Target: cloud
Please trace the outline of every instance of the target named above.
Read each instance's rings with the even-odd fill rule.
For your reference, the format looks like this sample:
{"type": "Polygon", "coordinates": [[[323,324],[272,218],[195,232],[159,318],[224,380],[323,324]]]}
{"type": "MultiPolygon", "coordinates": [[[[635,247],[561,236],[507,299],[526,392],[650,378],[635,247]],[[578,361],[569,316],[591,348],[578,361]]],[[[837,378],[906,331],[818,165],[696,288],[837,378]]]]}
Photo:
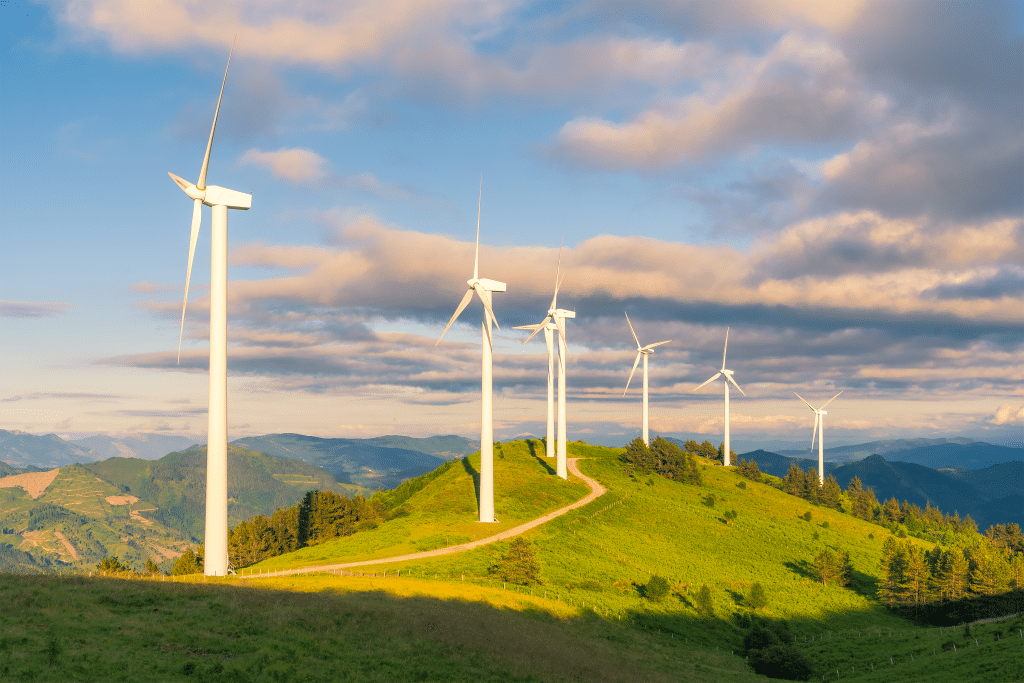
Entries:
{"type": "Polygon", "coordinates": [[[65,314],[73,305],[69,303],[59,302],[30,302],[0,301],[0,318],[25,318],[29,319],[36,318],[56,317],[65,314]]]}
{"type": "Polygon", "coordinates": [[[580,117],[566,123],[559,132],[555,145],[556,153],[579,163],[612,169],[658,169],[769,143],[802,144],[850,139],[884,117],[890,105],[883,93],[873,92],[862,83],[844,54],[828,43],[791,33],[783,36],[763,58],[749,55],[734,58],[738,62],[724,78],[703,80],[700,91],[649,109],[623,124],[593,117],[580,117]]]}
{"type": "Polygon", "coordinates": [[[411,189],[379,180],[373,173],[365,172],[343,178],[340,182],[344,185],[389,200],[414,200],[420,198],[411,189]]]}
{"type": "Polygon", "coordinates": [[[251,149],[244,153],[239,160],[239,164],[250,164],[269,169],[274,176],[296,184],[316,181],[324,179],[327,175],[328,162],[318,154],[310,150],[294,148],[296,149],[282,149],[272,152],[264,152],[257,149],[251,149]]]}
{"type": "Polygon", "coordinates": [[[939,285],[922,293],[923,296],[944,299],[998,299],[1019,297],[1024,288],[1024,269],[1011,267],[1004,267],[990,275],[980,272],[975,277],[954,283],[939,285]]]}
{"type": "Polygon", "coordinates": [[[1024,406],[1017,406],[1009,404],[1002,404],[996,411],[994,416],[987,421],[991,424],[998,425],[1024,425],[1024,406]]]}

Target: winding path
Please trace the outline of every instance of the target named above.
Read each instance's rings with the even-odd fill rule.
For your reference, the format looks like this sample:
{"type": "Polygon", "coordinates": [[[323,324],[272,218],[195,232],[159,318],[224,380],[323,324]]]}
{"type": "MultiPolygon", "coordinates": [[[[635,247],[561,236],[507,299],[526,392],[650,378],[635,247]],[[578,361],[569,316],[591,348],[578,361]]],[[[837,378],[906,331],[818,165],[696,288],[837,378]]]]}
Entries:
{"type": "Polygon", "coordinates": [[[516,536],[550,521],[575,509],[585,506],[605,493],[607,489],[594,479],[582,474],[578,468],[578,458],[568,458],[567,463],[568,470],[588,485],[591,491],[587,496],[567,506],[497,534],[483,539],[449,547],[397,556],[335,564],[310,566],[259,574],[243,575],[247,579],[270,578],[300,574],[326,572],[355,567],[430,558],[469,550],[516,536]]]}

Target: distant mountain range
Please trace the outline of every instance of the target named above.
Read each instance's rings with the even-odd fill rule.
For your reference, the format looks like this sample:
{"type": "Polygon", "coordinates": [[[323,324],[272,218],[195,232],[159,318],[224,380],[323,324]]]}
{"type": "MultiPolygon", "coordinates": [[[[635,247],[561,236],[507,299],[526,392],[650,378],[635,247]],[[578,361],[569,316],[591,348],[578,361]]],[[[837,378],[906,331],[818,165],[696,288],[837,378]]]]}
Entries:
{"type": "Polygon", "coordinates": [[[479,442],[452,435],[421,438],[398,436],[385,436],[368,439],[330,439],[292,434],[274,434],[235,440],[232,444],[240,447],[273,455],[298,459],[323,468],[343,482],[353,483],[372,490],[395,488],[404,481],[432,470],[447,460],[460,458],[479,450],[479,442]]]}
{"type": "MultiPolygon", "coordinates": [[[[1024,449],[1001,446],[962,437],[939,439],[912,439],[880,440],[854,445],[826,448],[824,452],[826,462],[839,463],[856,462],[874,454],[885,455],[889,461],[895,460],[922,465],[933,468],[952,467],[979,469],[995,464],[1024,459],[1024,449]]],[[[775,451],[782,456],[817,459],[817,451],[809,449],[788,449],[775,451]]]]}
{"type": "MultiPolygon", "coordinates": [[[[825,472],[834,476],[845,490],[854,476],[873,489],[880,502],[892,498],[913,503],[923,508],[928,503],[951,515],[955,510],[962,516],[969,514],[977,523],[981,531],[996,523],[1017,523],[1024,527],[1024,464],[1021,449],[1006,449],[1017,453],[1018,460],[998,463],[983,469],[952,468],[946,467],[936,469],[916,462],[902,461],[903,456],[947,446],[941,444],[890,452],[888,458],[875,454],[863,459],[841,465],[826,462],[825,472]]],[[[743,459],[756,461],[760,470],[781,478],[795,462],[802,470],[818,466],[817,460],[787,457],[781,454],[760,450],[738,455],[743,459]]],[[[984,453],[989,448],[1002,448],[978,442],[967,444],[948,444],[960,448],[976,448],[984,453]]],[[[969,462],[976,461],[968,451],[957,451],[969,462]]]]}
{"type": "MultiPolygon", "coordinates": [[[[385,436],[367,439],[330,439],[292,434],[273,434],[235,440],[232,444],[238,447],[302,461],[322,467],[343,483],[354,484],[370,490],[394,488],[405,480],[430,471],[446,460],[463,457],[479,449],[479,443],[459,436],[435,436],[424,438],[385,436]]],[[[70,441],[53,434],[38,436],[18,431],[0,430],[0,477],[37,469],[47,470],[76,463],[89,463],[113,457],[153,460],[174,452],[203,448],[188,437],[148,434],[126,437],[95,436],[70,441]]]]}

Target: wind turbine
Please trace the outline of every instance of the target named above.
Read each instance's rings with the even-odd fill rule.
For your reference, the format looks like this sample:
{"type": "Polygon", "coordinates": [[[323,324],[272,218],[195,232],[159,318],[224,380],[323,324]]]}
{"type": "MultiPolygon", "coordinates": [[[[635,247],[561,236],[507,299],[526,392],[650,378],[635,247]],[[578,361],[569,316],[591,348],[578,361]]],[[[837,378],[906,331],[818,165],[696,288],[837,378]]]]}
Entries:
{"type": "Polygon", "coordinates": [[[481,176],[476,237],[476,247],[473,276],[467,283],[469,288],[435,345],[439,344],[444,335],[472,299],[475,292],[483,305],[482,338],[482,363],[481,418],[481,452],[479,522],[494,522],[493,461],[492,392],[492,349],[493,343],[491,326],[492,322],[500,330],[494,315],[491,302],[492,292],[506,292],[506,283],[479,277],[479,250],[480,208],[482,197],[482,178],[481,176]]]}
{"type": "MultiPolygon", "coordinates": [[[[560,329],[552,320],[550,313],[541,323],[534,325],[518,326],[513,329],[520,329],[533,330],[532,334],[523,342],[524,345],[534,337],[539,331],[543,330],[548,353],[547,396],[546,458],[554,458],[556,454],[555,419],[554,384],[555,369],[554,360],[553,335],[554,331],[560,329]]],[[[557,295],[560,284],[560,267],[561,247],[556,271],[555,290],[549,311],[556,308],[557,295]]],[[[559,368],[559,375],[562,370],[561,362],[559,368]]]]}
{"type": "MultiPolygon", "coordinates": [[[[561,281],[560,275],[556,272],[556,284],[553,298],[545,319],[540,324],[529,326],[522,326],[515,329],[530,329],[535,330],[524,344],[543,329],[548,340],[549,356],[549,416],[551,411],[551,392],[553,356],[552,343],[549,335],[553,336],[553,331],[558,330],[558,341],[559,359],[557,420],[556,475],[568,480],[566,444],[566,361],[568,356],[565,327],[565,319],[575,319],[576,312],[557,308],[557,296],[561,281]]],[[[548,443],[550,448],[551,421],[549,417],[548,443]]]]}
{"type": "Polygon", "coordinates": [[[724,387],[724,433],[723,450],[724,466],[730,466],[730,425],[729,402],[729,383],[731,383],[746,397],[745,393],[733,378],[734,371],[725,368],[729,329],[727,328],[723,353],[723,360],[722,367],[720,371],[693,390],[695,392],[704,386],[721,377],[725,376],[724,387]]]}
{"type": "Polygon", "coordinates": [[[190,245],[178,351],[179,364],[184,319],[191,273],[200,224],[203,203],[212,207],[211,238],[210,339],[205,548],[204,574],[208,576],[223,576],[228,573],[227,474],[227,209],[248,210],[251,206],[251,195],[220,187],[205,184],[216,125],[233,48],[233,43],[225,71],[199,179],[194,185],[170,172],[171,179],[194,201],[190,245]]]}
{"type": "Polygon", "coordinates": [[[818,455],[819,469],[819,486],[823,485],[824,481],[823,470],[823,416],[828,413],[823,409],[844,391],[840,391],[819,408],[815,409],[804,399],[798,394],[794,392],[805,404],[809,408],[815,413],[815,418],[814,431],[812,434],[812,440],[811,449],[813,450],[815,439],[817,437],[819,448],[818,455]]]}
{"type": "Polygon", "coordinates": [[[632,377],[642,356],[643,358],[643,398],[642,421],[642,434],[644,443],[649,446],[648,419],[648,356],[653,353],[653,349],[658,346],[669,343],[671,340],[664,341],[642,347],[629,320],[627,312],[626,318],[637,345],[638,349],[637,355],[623,394],[624,397],[627,391],[632,377]]]}

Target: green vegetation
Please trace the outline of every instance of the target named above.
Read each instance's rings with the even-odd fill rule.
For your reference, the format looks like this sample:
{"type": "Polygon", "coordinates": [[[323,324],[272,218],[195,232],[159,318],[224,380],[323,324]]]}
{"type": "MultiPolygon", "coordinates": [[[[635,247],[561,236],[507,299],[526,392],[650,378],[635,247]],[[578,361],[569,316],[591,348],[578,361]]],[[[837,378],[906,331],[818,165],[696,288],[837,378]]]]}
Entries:
{"type": "Polygon", "coordinates": [[[516,537],[509,545],[508,552],[489,568],[489,573],[504,582],[527,586],[538,585],[540,568],[531,545],[521,537],[516,537]]]}
{"type": "Polygon", "coordinates": [[[702,476],[692,453],[685,453],[675,444],[659,436],[652,439],[649,448],[639,436],[627,446],[621,457],[622,462],[626,464],[626,475],[636,478],[632,470],[635,468],[644,474],[654,472],[670,480],[697,485],[702,484],[702,476]]]}
{"type": "MultiPolygon", "coordinates": [[[[833,509],[802,486],[799,497],[780,490],[785,481],[762,474],[762,483],[703,458],[694,459],[702,484],[681,483],[651,471],[643,477],[639,462],[623,462],[624,450],[569,443],[570,457],[582,457],[580,468],[608,488],[603,496],[520,536],[464,552],[397,562],[385,558],[492,535],[582,498],[587,487],[553,477],[540,441],[504,443],[496,454],[497,524],[477,524],[475,488],[478,455],[449,466],[428,481],[412,483],[387,506],[376,496],[364,502],[370,509],[385,510],[373,527],[262,561],[239,576],[188,588],[213,594],[229,624],[204,637],[219,638],[221,651],[197,641],[181,648],[231,654],[218,674],[209,669],[215,657],[172,660],[166,678],[173,681],[181,666],[210,680],[254,680],[257,669],[266,680],[297,678],[299,670],[338,673],[336,658],[351,657],[354,678],[401,680],[603,680],[756,680],[750,665],[799,679],[801,662],[809,662],[814,680],[823,675],[869,680],[948,680],[943,671],[957,671],[957,681],[1013,680],[1024,675],[1014,623],[972,625],[970,648],[962,631],[915,626],[912,619],[932,619],[935,605],[966,614],[952,592],[917,604],[916,613],[906,613],[907,580],[918,560],[969,567],[960,589],[974,610],[1002,609],[1024,591],[986,594],[1000,585],[1016,586],[1017,531],[1008,526],[981,537],[938,512],[946,528],[923,529],[898,540],[898,527],[886,528],[880,504],[865,519],[852,514],[856,503],[869,495],[850,486],[833,509]],[[299,614],[311,625],[305,635],[276,619],[281,636],[260,631],[266,658],[258,660],[235,606],[265,599],[290,614],[292,598],[271,589],[318,593],[299,614]],[[248,580],[269,570],[377,559],[346,576],[310,575],[248,580]],[[591,660],[566,658],[542,644],[546,638],[594,649],[604,668],[587,668],[591,660]],[[356,603],[362,611],[359,650],[331,639],[350,636],[348,621],[334,622],[356,603]],[[530,580],[511,581],[503,569],[532,553],[530,580]],[[380,652],[381,672],[364,675],[364,652],[380,652]],[[987,566],[1007,567],[1005,585],[985,580],[987,566]],[[891,566],[903,569],[892,577],[892,609],[887,608],[891,566]],[[986,551],[992,558],[1011,557],[1010,562],[984,564],[986,551]],[[777,637],[751,636],[759,624],[777,637]],[[814,524],[804,517],[812,506],[814,524]],[[290,646],[291,658],[278,655],[290,646]]],[[[40,635],[27,650],[42,670],[48,666],[48,641],[40,635]]],[[[263,629],[268,607],[249,607],[245,624],[263,629]]],[[[57,670],[77,646],[58,634],[57,670]]],[[[1,632],[47,634],[46,627],[8,626],[5,616],[1,632]]],[[[156,623],[149,606],[131,617],[141,623],[156,623]]],[[[183,592],[186,586],[168,581],[142,585],[183,592]]],[[[155,661],[180,651],[165,649],[155,661]]]]}

